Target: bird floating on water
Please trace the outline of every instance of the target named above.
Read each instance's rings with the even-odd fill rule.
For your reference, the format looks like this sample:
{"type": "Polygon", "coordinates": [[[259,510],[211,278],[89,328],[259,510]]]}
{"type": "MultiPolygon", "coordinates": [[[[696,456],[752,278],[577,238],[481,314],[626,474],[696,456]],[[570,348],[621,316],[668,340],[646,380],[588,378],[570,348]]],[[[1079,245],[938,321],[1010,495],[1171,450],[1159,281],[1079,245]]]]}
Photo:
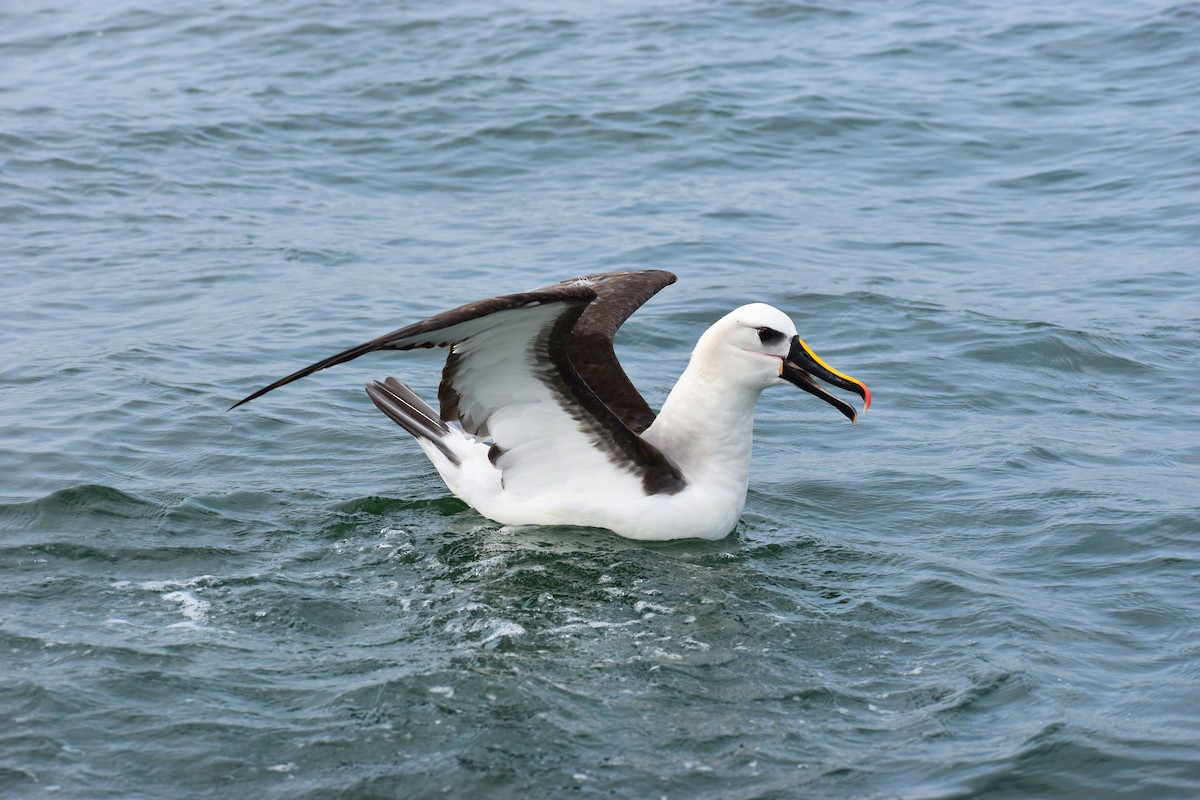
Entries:
{"type": "Polygon", "coordinates": [[[669,271],[649,270],[592,274],[526,292],[480,300],[428,318],[312,364],[249,395],[231,409],[307,375],[375,351],[449,347],[438,395],[440,414],[394,376],[365,386],[377,408],[415,438],[452,492],[484,516],[507,525],[567,525],[605,528],[632,539],[722,538],[734,528],[742,512],[747,492],[755,401],[765,388],[787,382],[826,401],[854,422],[856,410],[818,385],[813,378],[860,395],[868,409],[872,398],[866,384],[826,365],[801,339],[788,315],[764,303],[747,304],[722,317],[700,337],[689,363],[656,416],[621,369],[612,342],[621,324],[659,290],[676,280],[669,271]]]}

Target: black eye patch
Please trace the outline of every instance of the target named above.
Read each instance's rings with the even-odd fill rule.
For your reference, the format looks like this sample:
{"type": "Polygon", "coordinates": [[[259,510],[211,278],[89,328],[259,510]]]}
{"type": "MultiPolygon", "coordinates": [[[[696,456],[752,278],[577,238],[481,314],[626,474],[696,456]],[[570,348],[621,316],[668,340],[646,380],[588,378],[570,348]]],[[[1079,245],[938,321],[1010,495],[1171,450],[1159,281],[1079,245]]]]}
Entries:
{"type": "Polygon", "coordinates": [[[764,344],[775,344],[781,342],[786,338],[785,334],[768,327],[757,327],[757,331],[760,341],[764,344]]]}

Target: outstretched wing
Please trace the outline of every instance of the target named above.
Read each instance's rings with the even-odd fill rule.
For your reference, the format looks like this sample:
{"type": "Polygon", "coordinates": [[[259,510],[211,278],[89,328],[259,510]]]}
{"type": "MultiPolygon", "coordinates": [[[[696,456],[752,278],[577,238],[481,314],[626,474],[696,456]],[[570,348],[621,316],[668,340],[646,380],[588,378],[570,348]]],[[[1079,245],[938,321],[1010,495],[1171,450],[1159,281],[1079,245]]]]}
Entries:
{"type": "Polygon", "coordinates": [[[571,332],[567,342],[567,355],[582,379],[630,429],[639,434],[653,423],[655,414],[629,379],[618,361],[614,349],[614,338],[618,329],[636,310],[663,288],[675,282],[676,278],[672,273],[659,270],[600,273],[562,282],[546,289],[567,286],[584,285],[596,292],[596,299],[588,305],[571,332]]]}
{"type": "MultiPolygon", "coordinates": [[[[233,408],[300,378],[377,350],[406,350],[431,347],[451,347],[439,392],[442,419],[459,421],[466,432],[494,441],[493,462],[508,476],[531,472],[533,464],[568,463],[562,454],[589,450],[602,452],[612,464],[639,477],[647,493],[675,493],[685,486],[681,473],[661,452],[643,440],[582,376],[569,354],[572,333],[598,296],[596,284],[605,292],[606,306],[584,330],[586,343],[611,324],[613,331],[639,305],[674,278],[663,282],[662,273],[628,283],[631,299],[622,301],[617,277],[640,273],[605,273],[526,292],[482,300],[434,316],[315,363],[269,385],[236,403],[233,408]]],[[[594,381],[615,368],[632,394],[637,395],[613,356],[597,358],[591,368],[594,381]]],[[[608,396],[629,402],[619,389],[608,396]]]]}

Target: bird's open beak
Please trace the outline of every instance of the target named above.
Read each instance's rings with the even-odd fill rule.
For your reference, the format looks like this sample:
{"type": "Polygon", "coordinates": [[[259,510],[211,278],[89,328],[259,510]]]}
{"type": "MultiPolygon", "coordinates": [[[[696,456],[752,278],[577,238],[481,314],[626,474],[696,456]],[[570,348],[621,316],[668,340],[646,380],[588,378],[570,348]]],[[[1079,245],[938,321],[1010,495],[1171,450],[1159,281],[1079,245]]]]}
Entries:
{"type": "Polygon", "coordinates": [[[858,394],[865,402],[863,413],[869,408],[871,403],[871,393],[865,384],[858,380],[832,368],[813,352],[798,335],[792,339],[789,355],[781,362],[780,377],[796,385],[803,390],[818,397],[838,409],[854,423],[858,414],[853,406],[832,395],[813,381],[814,377],[830,384],[858,394]]]}

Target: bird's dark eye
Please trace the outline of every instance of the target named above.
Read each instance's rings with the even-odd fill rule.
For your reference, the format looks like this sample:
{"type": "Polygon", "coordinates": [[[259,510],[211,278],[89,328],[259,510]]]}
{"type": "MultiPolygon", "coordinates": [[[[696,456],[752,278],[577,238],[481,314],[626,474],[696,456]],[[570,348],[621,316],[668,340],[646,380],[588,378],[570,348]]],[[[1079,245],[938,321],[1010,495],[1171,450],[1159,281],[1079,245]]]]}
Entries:
{"type": "Polygon", "coordinates": [[[758,327],[757,331],[760,341],[764,344],[772,344],[780,342],[785,338],[784,334],[768,327],[758,327]]]}

